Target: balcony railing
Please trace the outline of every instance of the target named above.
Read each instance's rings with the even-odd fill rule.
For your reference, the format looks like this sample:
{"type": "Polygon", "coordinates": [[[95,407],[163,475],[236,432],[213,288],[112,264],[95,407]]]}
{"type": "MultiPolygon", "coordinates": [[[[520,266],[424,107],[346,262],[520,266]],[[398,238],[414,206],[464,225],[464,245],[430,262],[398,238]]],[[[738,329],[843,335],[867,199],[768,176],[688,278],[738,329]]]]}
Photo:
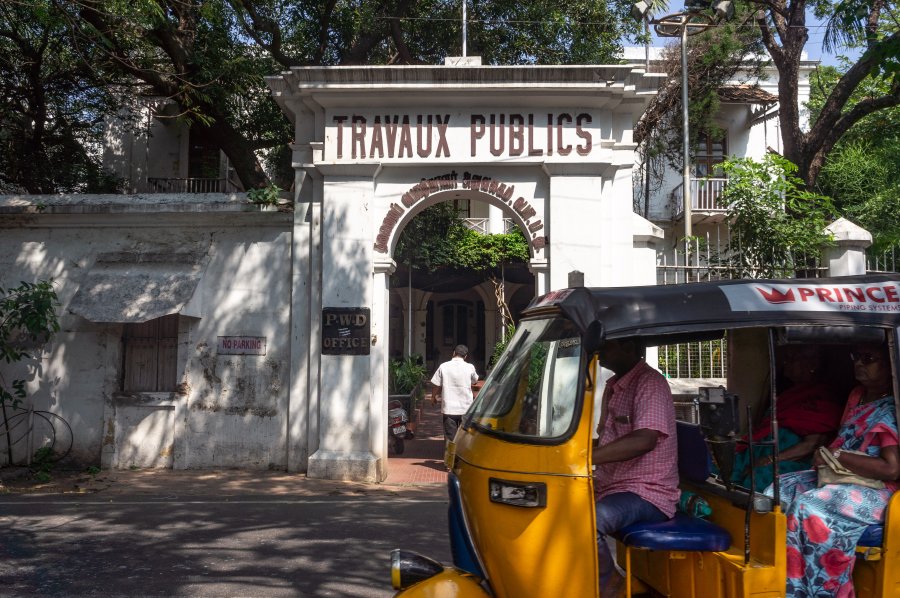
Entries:
{"type": "MultiPolygon", "coordinates": [[[[728,209],[720,204],[719,199],[727,183],[727,178],[701,178],[699,179],[691,179],[691,200],[692,212],[708,214],[724,214],[728,209]]],[[[683,218],[682,184],[678,184],[670,193],[670,201],[674,208],[675,219],[683,218]]]]}
{"type": "Polygon", "coordinates": [[[464,218],[463,221],[466,227],[471,230],[484,234],[488,234],[489,218],[464,218]]]}
{"type": "MultiPolygon", "coordinates": [[[[488,234],[490,231],[489,218],[462,218],[463,221],[466,227],[482,234],[488,234]]],[[[510,218],[503,218],[503,233],[508,234],[517,227],[516,223],[510,218]]]]}
{"type": "Polygon", "coordinates": [[[241,192],[240,188],[232,182],[226,179],[208,178],[171,178],[149,177],[147,178],[150,193],[224,193],[241,192]]]}

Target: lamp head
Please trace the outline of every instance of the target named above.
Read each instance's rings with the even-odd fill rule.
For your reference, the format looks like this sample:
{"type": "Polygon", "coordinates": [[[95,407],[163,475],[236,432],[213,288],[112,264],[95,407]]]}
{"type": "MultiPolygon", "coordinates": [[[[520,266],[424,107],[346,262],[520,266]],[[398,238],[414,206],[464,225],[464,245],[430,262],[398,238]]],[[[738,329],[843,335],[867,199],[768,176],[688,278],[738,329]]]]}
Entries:
{"type": "Polygon", "coordinates": [[[639,0],[633,4],[630,12],[632,17],[636,20],[641,21],[645,19],[648,15],[650,10],[650,6],[648,2],[644,0],[639,0]]]}
{"type": "Polygon", "coordinates": [[[709,0],[685,0],[684,7],[684,12],[697,12],[707,10],[711,7],[712,2],[709,0]]]}
{"type": "Polygon", "coordinates": [[[716,3],[714,9],[717,20],[728,20],[732,18],[734,14],[734,4],[729,0],[721,0],[716,3]]]}

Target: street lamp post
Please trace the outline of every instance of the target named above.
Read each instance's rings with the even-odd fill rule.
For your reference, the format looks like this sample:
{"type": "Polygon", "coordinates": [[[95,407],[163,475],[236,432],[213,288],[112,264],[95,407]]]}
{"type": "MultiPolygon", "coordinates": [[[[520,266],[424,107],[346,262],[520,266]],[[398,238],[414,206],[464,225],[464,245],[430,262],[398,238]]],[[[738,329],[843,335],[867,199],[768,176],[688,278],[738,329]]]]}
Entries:
{"type": "Polygon", "coordinates": [[[681,47],[682,95],[683,137],[683,209],[685,242],[692,236],[692,207],[690,181],[690,146],[689,123],[687,37],[696,34],[716,25],[718,21],[731,18],[733,11],[733,5],[730,0],[722,0],[715,4],[713,10],[715,17],[709,14],[710,5],[687,4],[683,11],[652,19],[648,17],[651,8],[646,0],[640,0],[632,6],[632,15],[639,20],[643,20],[652,26],[659,37],[680,37],[681,47]]]}
{"type": "Polygon", "coordinates": [[[690,153],[689,130],[688,85],[687,39],[689,29],[687,25],[688,16],[684,15],[681,24],[681,57],[682,79],[682,105],[683,127],[683,209],[685,242],[687,243],[692,235],[692,207],[690,183],[690,153]]]}

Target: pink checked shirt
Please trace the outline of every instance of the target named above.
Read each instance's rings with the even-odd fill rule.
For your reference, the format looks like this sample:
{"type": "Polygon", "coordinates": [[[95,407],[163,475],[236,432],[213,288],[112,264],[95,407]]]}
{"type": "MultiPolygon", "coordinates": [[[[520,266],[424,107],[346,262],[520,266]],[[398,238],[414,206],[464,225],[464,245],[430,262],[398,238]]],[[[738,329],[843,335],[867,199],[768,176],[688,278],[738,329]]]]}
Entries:
{"type": "Polygon", "coordinates": [[[598,464],[594,474],[598,500],[613,493],[633,492],[652,504],[669,517],[673,516],[680,493],[678,488],[677,451],[674,405],[669,385],[661,374],[642,361],[620,378],[613,376],[607,383],[603,397],[605,423],[599,438],[600,445],[606,444],[638,429],[650,429],[661,433],[655,448],[641,456],[622,462],[598,464]]]}

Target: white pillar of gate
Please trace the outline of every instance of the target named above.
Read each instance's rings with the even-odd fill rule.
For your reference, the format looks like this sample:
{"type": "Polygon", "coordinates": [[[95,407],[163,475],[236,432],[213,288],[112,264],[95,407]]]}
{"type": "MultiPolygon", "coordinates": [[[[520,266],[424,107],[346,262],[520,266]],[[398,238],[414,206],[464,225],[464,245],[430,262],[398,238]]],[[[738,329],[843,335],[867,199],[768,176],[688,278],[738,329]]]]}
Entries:
{"type": "Polygon", "coordinates": [[[549,243],[552,264],[549,275],[549,291],[564,288],[568,286],[568,273],[577,270],[584,273],[584,284],[588,287],[625,285],[629,282],[632,257],[631,219],[632,215],[630,172],[628,182],[612,168],[600,168],[593,164],[588,170],[578,164],[544,164],[544,169],[549,178],[550,199],[547,203],[549,212],[547,219],[551,227],[549,243]],[[611,171],[612,177],[592,173],[611,171]]]}
{"type": "Polygon", "coordinates": [[[657,251],[665,240],[665,230],[637,214],[632,214],[632,243],[633,247],[632,258],[631,278],[629,285],[655,285],[657,281],[656,263],[657,259],[657,251]]]}
{"type": "Polygon", "coordinates": [[[821,248],[822,265],[828,268],[828,277],[866,274],[866,250],[872,243],[872,234],[845,218],[839,218],[827,227],[825,231],[832,235],[834,244],[821,248]]]}
{"type": "MultiPolygon", "coordinates": [[[[340,479],[376,482],[382,480],[386,472],[384,461],[386,446],[378,436],[384,435],[386,428],[386,355],[383,344],[377,342],[367,355],[322,354],[320,360],[320,395],[318,417],[318,449],[310,456],[307,474],[311,478],[340,479]],[[373,377],[373,360],[381,364],[377,377],[373,377]]],[[[379,331],[387,325],[387,278],[389,267],[381,264],[376,274],[373,249],[374,223],[370,207],[373,202],[375,177],[380,169],[380,163],[358,163],[317,166],[323,177],[321,238],[322,245],[321,308],[368,308],[379,331]]],[[[321,312],[314,317],[321,318],[321,312]]]]}
{"type": "Polygon", "coordinates": [[[538,297],[545,294],[550,290],[549,269],[549,261],[545,258],[532,258],[529,263],[529,270],[534,275],[535,283],[535,296],[538,297]]]}
{"type": "Polygon", "coordinates": [[[371,320],[371,378],[372,390],[369,403],[370,415],[369,428],[370,450],[378,460],[377,481],[383,481],[387,474],[386,462],[388,457],[387,436],[387,413],[388,383],[387,375],[389,358],[388,346],[389,314],[390,293],[389,288],[389,278],[396,268],[396,262],[385,256],[375,260],[374,264],[371,320]]]}
{"type": "MultiPolygon", "coordinates": [[[[291,256],[291,273],[292,279],[290,333],[291,352],[290,379],[287,430],[287,471],[292,472],[306,472],[309,457],[318,447],[318,422],[316,416],[318,412],[318,343],[311,341],[320,334],[319,319],[312,316],[320,311],[320,291],[314,283],[318,279],[321,262],[321,177],[315,168],[303,169],[295,169],[294,194],[294,215],[291,256]]],[[[291,146],[293,152],[292,161],[295,165],[312,164],[317,147],[315,143],[298,143],[291,146]]],[[[292,108],[309,119],[310,113],[293,101],[292,108]]]]}

